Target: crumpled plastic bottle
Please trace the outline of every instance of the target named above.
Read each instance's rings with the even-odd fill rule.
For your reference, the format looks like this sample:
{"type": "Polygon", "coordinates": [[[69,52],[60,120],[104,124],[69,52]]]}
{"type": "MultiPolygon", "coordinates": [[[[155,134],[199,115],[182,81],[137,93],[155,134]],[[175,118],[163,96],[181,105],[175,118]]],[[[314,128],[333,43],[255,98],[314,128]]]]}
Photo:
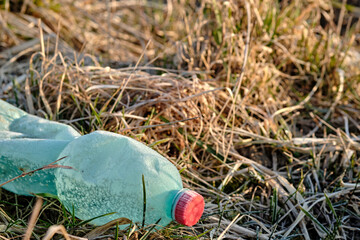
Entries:
{"type": "Polygon", "coordinates": [[[156,223],[161,226],[165,226],[173,220],[188,226],[196,224],[202,215],[204,208],[204,200],[202,196],[194,191],[183,188],[180,175],[176,167],[160,154],[141,143],[128,137],[105,131],[97,131],[82,136],[69,126],[30,115],[23,111],[5,102],[0,99],[0,183],[4,182],[26,172],[42,167],[62,158],[58,163],[68,168],[53,168],[45,169],[15,180],[2,187],[19,195],[29,195],[43,193],[56,194],[68,211],[74,212],[77,217],[84,220],[95,218],[91,223],[101,225],[118,218],[125,217],[135,222],[156,223]],[[144,204],[146,210],[144,215],[144,204]]]}

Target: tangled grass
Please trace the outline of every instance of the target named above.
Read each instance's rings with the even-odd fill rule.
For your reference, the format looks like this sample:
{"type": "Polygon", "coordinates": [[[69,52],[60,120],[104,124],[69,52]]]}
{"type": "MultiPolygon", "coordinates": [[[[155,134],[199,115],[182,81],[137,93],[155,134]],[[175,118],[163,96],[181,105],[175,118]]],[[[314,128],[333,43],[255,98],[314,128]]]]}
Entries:
{"type": "MultiPolygon", "coordinates": [[[[96,228],[82,223],[65,212],[59,202],[47,198],[33,231],[34,238],[48,237],[50,232],[62,232],[66,238],[164,239],[360,239],[360,192],[359,188],[360,166],[360,97],[359,8],[350,4],[326,1],[259,1],[255,0],[239,1],[192,0],[188,1],[72,1],[59,0],[55,1],[0,1],[0,97],[33,114],[70,124],[84,134],[98,129],[102,129],[128,135],[152,147],[173,162],[181,172],[185,186],[196,190],[206,198],[205,212],[200,222],[192,228],[172,224],[160,231],[151,233],[146,229],[135,228],[122,231],[113,230],[116,223],[96,228]]],[[[0,237],[6,240],[23,236],[28,228],[27,219],[33,208],[34,198],[22,197],[2,190],[0,210],[0,237]]]]}

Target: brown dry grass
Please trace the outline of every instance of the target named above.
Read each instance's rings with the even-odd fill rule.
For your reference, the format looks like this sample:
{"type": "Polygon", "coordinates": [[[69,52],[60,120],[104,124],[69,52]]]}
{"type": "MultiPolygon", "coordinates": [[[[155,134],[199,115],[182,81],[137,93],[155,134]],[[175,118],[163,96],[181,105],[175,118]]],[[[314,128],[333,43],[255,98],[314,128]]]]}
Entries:
{"type": "MultiPolygon", "coordinates": [[[[325,1],[282,1],[277,4],[266,1],[249,0],[245,1],[167,1],[166,5],[158,1],[58,1],[3,1],[0,12],[0,96],[31,113],[70,124],[83,133],[103,129],[128,135],[151,146],[172,161],[182,172],[184,185],[201,193],[207,199],[205,212],[201,222],[192,228],[180,227],[174,224],[159,232],[150,234],[149,239],[187,238],[198,239],[360,239],[359,189],[360,83],[359,30],[358,9],[325,1]]],[[[40,215],[40,221],[34,229],[35,238],[42,238],[50,225],[63,224],[72,238],[87,236],[93,239],[115,237],[115,231],[109,226],[91,231],[92,227],[79,225],[63,212],[57,201],[49,200],[40,215]]],[[[17,196],[2,190],[1,196],[0,215],[1,239],[20,238],[25,232],[33,199],[17,196]]],[[[138,239],[145,235],[145,229],[119,233],[120,239],[138,239]]]]}

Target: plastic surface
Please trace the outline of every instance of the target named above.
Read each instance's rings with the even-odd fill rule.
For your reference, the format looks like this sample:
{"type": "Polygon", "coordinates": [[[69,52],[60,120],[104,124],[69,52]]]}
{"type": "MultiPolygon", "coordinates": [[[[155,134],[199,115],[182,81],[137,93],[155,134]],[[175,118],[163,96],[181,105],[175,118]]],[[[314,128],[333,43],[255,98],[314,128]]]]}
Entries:
{"type": "MultiPolygon", "coordinates": [[[[143,183],[142,179],[144,176],[146,201],[145,224],[153,224],[157,222],[161,226],[165,226],[173,220],[172,212],[175,202],[183,188],[180,174],[174,165],[155,151],[135,140],[118,134],[102,131],[98,131],[82,136],[69,126],[33,116],[0,100],[0,184],[24,172],[26,172],[42,167],[62,157],[67,157],[56,164],[72,167],[71,169],[66,168],[46,169],[9,183],[3,187],[8,190],[21,195],[31,195],[35,193],[47,193],[56,194],[69,212],[75,211],[75,216],[83,220],[95,218],[105,214],[114,213],[91,221],[94,225],[102,225],[116,218],[125,217],[140,224],[143,220],[144,198],[143,183]]],[[[180,223],[189,224],[188,221],[182,219],[180,223]]]]}

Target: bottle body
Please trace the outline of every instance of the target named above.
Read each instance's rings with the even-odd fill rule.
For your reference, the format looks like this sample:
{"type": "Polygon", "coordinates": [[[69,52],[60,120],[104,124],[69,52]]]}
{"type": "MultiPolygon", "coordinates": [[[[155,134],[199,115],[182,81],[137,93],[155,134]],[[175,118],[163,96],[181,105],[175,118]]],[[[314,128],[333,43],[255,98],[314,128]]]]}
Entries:
{"type": "Polygon", "coordinates": [[[0,100],[0,184],[24,173],[43,167],[59,159],[64,158],[57,163],[71,168],[46,168],[8,183],[2,187],[19,195],[29,195],[41,193],[48,193],[56,195],[69,212],[75,211],[75,216],[83,220],[97,218],[91,222],[97,225],[101,225],[115,219],[125,217],[136,223],[155,224],[165,226],[173,220],[190,227],[197,222],[201,216],[204,206],[203,198],[198,194],[189,190],[183,191],[182,181],[179,173],[175,166],[155,151],[135,140],[118,134],[102,131],[98,131],[82,136],[71,127],[63,124],[50,121],[31,115],[0,100]],[[112,213],[103,217],[99,216],[112,213]]]}
{"type": "Polygon", "coordinates": [[[175,166],[155,151],[132,139],[118,134],[99,131],[77,138],[67,145],[59,157],[67,156],[60,164],[74,168],[72,169],[55,169],[55,180],[59,198],[66,208],[70,211],[74,208],[76,216],[82,219],[89,219],[110,213],[115,213],[110,215],[93,220],[93,224],[100,225],[117,218],[124,217],[128,218],[134,222],[143,222],[144,196],[142,177],[144,175],[146,201],[145,224],[153,224],[160,220],[159,225],[164,226],[173,220],[171,211],[174,198],[183,187],[180,175],[175,166]]]}

